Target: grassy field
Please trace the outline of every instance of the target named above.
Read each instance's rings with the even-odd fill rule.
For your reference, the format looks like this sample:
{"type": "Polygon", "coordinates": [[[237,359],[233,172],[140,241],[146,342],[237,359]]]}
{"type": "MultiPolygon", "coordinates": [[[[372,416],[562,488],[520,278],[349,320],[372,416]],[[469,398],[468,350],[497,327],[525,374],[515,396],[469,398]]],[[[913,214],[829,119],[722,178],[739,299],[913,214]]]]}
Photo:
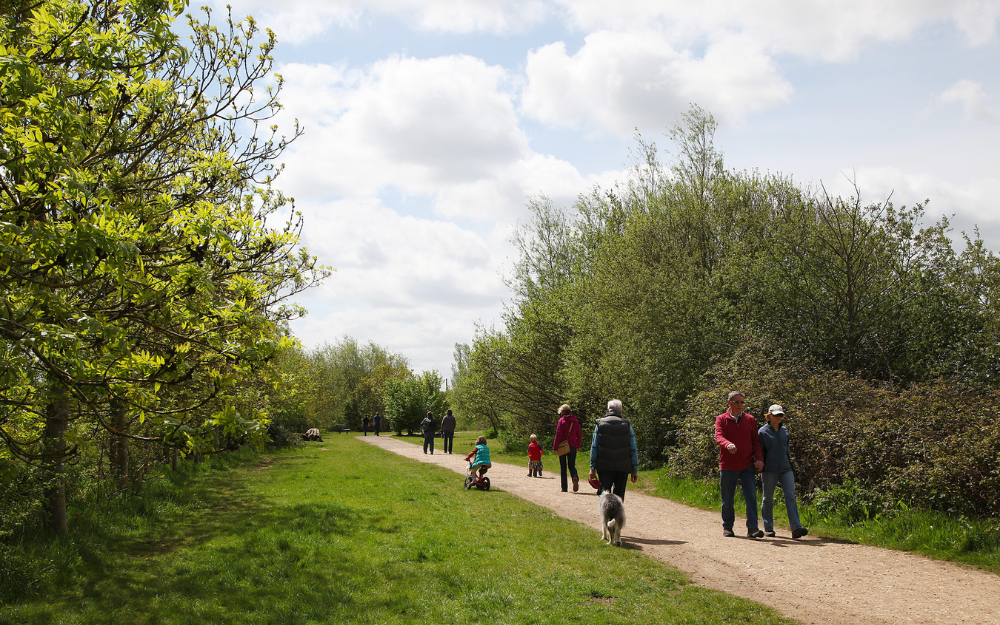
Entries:
{"type": "MultiPolygon", "coordinates": [[[[973,565],[1000,574],[1000,524],[995,520],[972,519],[935,512],[899,509],[893,514],[881,514],[866,520],[847,518],[840,514],[823,513],[800,499],[800,514],[802,522],[813,534],[898,550],[910,551],[938,559],[973,565]]],[[[703,509],[719,511],[721,504],[718,482],[672,477],[664,467],[653,471],[640,471],[635,489],[646,494],[665,498],[703,509]]],[[[499,441],[490,440],[491,458],[497,461],[512,464],[527,464],[527,455],[521,450],[507,452],[499,441]]],[[[457,432],[455,440],[455,453],[467,454],[480,432],[457,432]]],[[[777,528],[788,528],[782,492],[777,489],[774,516],[777,528]]],[[[587,474],[589,448],[577,455],[577,468],[582,477],[587,474]]],[[[737,516],[745,515],[745,504],[738,490],[735,502],[737,516]]],[[[545,455],[546,469],[558,471],[558,461],[555,456],[545,455]]],[[[401,440],[418,444],[423,440],[419,436],[402,436],[401,440]]],[[[435,439],[436,448],[440,449],[440,439],[435,439]]]]}
{"type": "Polygon", "coordinates": [[[448,469],[416,463],[345,436],[327,435],[325,443],[274,453],[259,462],[248,457],[168,473],[144,498],[76,515],[68,539],[30,541],[6,550],[2,560],[6,577],[0,623],[34,624],[85,623],[517,623],[791,623],[764,606],[690,585],[684,575],[631,549],[612,548],[595,539],[591,530],[501,491],[464,491],[461,477],[448,469]]]}

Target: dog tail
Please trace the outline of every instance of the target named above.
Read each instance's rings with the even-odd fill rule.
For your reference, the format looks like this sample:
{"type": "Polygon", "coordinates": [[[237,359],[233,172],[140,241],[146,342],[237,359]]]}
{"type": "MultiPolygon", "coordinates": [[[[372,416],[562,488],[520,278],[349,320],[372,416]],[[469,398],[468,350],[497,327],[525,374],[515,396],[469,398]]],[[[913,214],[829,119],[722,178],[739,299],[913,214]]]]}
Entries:
{"type": "Polygon", "coordinates": [[[607,522],[607,526],[609,530],[614,531],[617,525],[617,519],[612,519],[607,522]]]}

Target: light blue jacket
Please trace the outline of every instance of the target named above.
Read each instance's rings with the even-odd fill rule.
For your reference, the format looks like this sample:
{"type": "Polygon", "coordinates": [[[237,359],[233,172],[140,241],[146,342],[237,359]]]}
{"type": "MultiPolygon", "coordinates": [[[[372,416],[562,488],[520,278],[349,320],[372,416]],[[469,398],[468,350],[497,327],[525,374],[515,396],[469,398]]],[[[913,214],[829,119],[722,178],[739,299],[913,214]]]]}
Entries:
{"type": "Polygon", "coordinates": [[[491,466],[490,454],[488,446],[484,444],[478,444],[475,448],[475,455],[472,459],[471,464],[474,466],[484,465],[491,466]]]}

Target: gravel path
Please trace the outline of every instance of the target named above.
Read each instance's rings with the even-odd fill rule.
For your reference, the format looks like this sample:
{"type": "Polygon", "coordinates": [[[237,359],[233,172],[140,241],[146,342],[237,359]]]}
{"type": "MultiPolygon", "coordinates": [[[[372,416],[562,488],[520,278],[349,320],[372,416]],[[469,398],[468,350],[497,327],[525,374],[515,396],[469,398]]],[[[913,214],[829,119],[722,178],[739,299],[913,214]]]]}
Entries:
{"type": "MultiPolygon", "coordinates": [[[[788,530],[779,528],[776,539],[723,538],[719,514],[685,506],[668,500],[626,492],[627,522],[622,535],[625,544],[687,572],[697,584],[771,605],[784,614],[808,624],[855,625],[880,624],[1000,624],[1000,576],[907,553],[809,536],[793,541],[788,530]]],[[[546,454],[544,478],[527,478],[527,460],[524,467],[497,463],[489,471],[492,487],[515,495],[594,528],[595,538],[599,540],[595,492],[582,478],[580,493],[562,493],[559,487],[558,460],[546,454]]],[[[363,436],[358,439],[412,459],[442,466],[464,475],[467,469],[462,454],[423,455],[421,446],[384,437],[363,436]]],[[[584,479],[586,462],[578,455],[578,468],[584,479]]],[[[737,518],[737,530],[744,520],[737,518]]]]}

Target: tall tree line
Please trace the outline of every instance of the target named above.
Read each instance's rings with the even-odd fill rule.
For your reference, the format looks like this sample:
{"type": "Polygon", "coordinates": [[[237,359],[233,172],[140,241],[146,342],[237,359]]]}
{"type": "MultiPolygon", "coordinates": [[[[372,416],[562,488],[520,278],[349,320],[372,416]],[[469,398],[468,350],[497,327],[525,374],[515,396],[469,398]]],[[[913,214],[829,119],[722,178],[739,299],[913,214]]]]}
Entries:
{"type": "Polygon", "coordinates": [[[44,481],[51,523],[57,531],[66,532],[66,465],[80,472],[110,469],[119,489],[133,488],[154,458],[171,449],[197,455],[262,437],[268,417],[267,386],[270,360],[288,339],[285,324],[303,311],[285,302],[327,273],[297,242],[302,222],[273,182],[280,169],[274,162],[300,129],[282,137],[269,122],[278,110],[281,79],[272,73],[273,33],[261,31],[252,18],[215,25],[207,8],[202,20],[187,16],[188,42],[173,30],[187,3],[177,0],[4,0],[0,5],[0,441],[0,468],[9,488],[28,488],[26,480],[44,481]],[[280,214],[292,214],[282,226],[280,214]]]}
{"type": "Polygon", "coordinates": [[[664,165],[656,145],[639,137],[628,178],[610,188],[595,188],[566,210],[539,196],[530,203],[531,219],[520,226],[513,240],[521,253],[508,278],[514,295],[503,315],[502,327],[480,329],[472,345],[462,347],[455,393],[483,411],[492,411],[506,432],[517,435],[553,429],[557,406],[567,400],[590,420],[601,414],[607,398],[620,397],[635,427],[642,457],[649,461],[666,461],[691,398],[708,383],[702,376],[714,365],[729,361],[746,344],[779,345],[786,354],[878,384],[900,387],[941,379],[970,390],[994,387],[1000,370],[997,313],[1000,262],[973,232],[956,249],[947,219],[926,223],[926,205],[897,206],[888,200],[866,204],[860,196],[834,197],[819,189],[804,188],[785,175],[725,169],[723,154],[713,145],[716,121],[695,105],[671,131],[671,163],[664,165]]]}
{"type": "Polygon", "coordinates": [[[334,343],[327,343],[310,350],[292,347],[282,350],[276,360],[276,369],[281,381],[274,394],[273,418],[268,431],[273,441],[292,440],[309,427],[330,428],[336,425],[344,425],[355,431],[362,430],[364,416],[372,417],[376,412],[383,416],[382,429],[387,430],[414,432],[428,410],[439,417],[449,406],[447,394],[442,388],[444,380],[437,371],[424,371],[418,374],[411,370],[408,359],[372,342],[361,344],[354,338],[346,336],[334,343]]]}

